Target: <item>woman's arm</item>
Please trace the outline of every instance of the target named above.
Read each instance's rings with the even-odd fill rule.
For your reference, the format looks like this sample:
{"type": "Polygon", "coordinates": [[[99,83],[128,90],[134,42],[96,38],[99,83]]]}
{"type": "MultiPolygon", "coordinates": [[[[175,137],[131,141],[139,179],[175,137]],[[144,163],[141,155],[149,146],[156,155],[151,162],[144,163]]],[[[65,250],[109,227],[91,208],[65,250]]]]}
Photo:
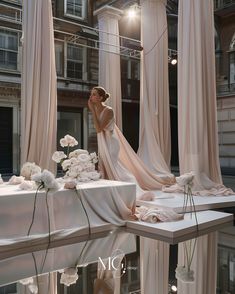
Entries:
{"type": "Polygon", "coordinates": [[[98,133],[103,131],[103,130],[107,125],[113,118],[114,114],[113,115],[113,110],[111,108],[107,108],[105,109],[103,114],[101,122],[98,118],[98,116],[95,108],[93,103],[89,100],[88,103],[89,109],[91,110],[93,118],[95,128],[97,132],[98,133]]]}

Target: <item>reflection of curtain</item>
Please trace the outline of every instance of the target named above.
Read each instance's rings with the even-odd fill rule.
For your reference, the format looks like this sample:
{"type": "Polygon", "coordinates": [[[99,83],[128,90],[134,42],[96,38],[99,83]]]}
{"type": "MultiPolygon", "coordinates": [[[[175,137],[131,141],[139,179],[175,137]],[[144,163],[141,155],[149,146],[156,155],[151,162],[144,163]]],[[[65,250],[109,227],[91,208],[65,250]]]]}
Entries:
{"type": "MultiPolygon", "coordinates": [[[[185,283],[178,281],[177,286],[178,284],[178,293],[183,294],[216,294],[217,260],[217,232],[212,233],[199,237],[196,244],[196,248],[191,267],[194,272],[194,276],[195,280],[193,283],[185,283]]],[[[178,265],[184,265],[184,256],[183,243],[180,243],[178,248],[178,265]]]]}
{"type": "Polygon", "coordinates": [[[143,53],[141,61],[141,81],[140,104],[140,136],[138,153],[141,158],[149,169],[154,173],[161,174],[169,171],[171,151],[170,128],[169,90],[168,87],[168,36],[167,31],[166,4],[166,0],[144,0],[142,4],[141,9],[142,13],[141,24],[141,36],[143,49],[143,53]]]}
{"type": "Polygon", "coordinates": [[[55,63],[53,28],[53,23],[51,5],[51,0],[23,0],[23,32],[24,36],[23,45],[23,59],[22,82],[22,94],[21,101],[22,105],[21,142],[21,162],[29,161],[34,162],[44,168],[53,170],[54,166],[51,159],[52,154],[56,149],[56,124],[57,102],[56,74],[55,63]]]}
{"type": "Polygon", "coordinates": [[[182,174],[193,170],[197,174],[196,178],[197,186],[195,190],[209,189],[215,186],[215,183],[221,183],[221,178],[218,153],[217,122],[216,103],[215,71],[214,38],[214,33],[213,0],[181,0],[179,3],[178,45],[178,117],[179,139],[179,155],[180,173],[182,174]]]}
{"type": "Polygon", "coordinates": [[[169,244],[162,241],[155,240],[143,237],[140,237],[140,259],[141,281],[141,293],[156,294],[168,294],[168,283],[169,261],[169,244]]]}
{"type": "Polygon", "coordinates": [[[118,21],[122,12],[122,11],[112,7],[107,6],[95,12],[98,16],[99,28],[100,32],[99,33],[100,48],[99,53],[99,85],[104,87],[110,94],[111,96],[107,103],[113,108],[116,119],[116,122],[119,128],[122,129],[122,108],[121,101],[122,97],[121,92],[121,84],[120,63],[119,32],[118,21]]]}

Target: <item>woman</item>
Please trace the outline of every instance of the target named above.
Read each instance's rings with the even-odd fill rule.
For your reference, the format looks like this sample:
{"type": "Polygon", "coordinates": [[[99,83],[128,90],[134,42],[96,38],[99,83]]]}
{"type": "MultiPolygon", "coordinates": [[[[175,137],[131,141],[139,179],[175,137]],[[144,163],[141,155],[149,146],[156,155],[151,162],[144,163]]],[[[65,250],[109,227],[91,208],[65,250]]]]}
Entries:
{"type": "Polygon", "coordinates": [[[88,106],[92,113],[94,123],[97,133],[99,156],[99,165],[101,173],[103,177],[112,180],[116,180],[130,182],[134,182],[137,186],[137,199],[152,200],[154,195],[143,190],[157,190],[161,189],[163,185],[170,185],[174,183],[174,177],[170,175],[157,176],[151,173],[143,163],[126,140],[116,125],[114,116],[113,109],[105,104],[105,102],[110,96],[103,87],[94,87],[91,92],[88,102],[88,106]]]}

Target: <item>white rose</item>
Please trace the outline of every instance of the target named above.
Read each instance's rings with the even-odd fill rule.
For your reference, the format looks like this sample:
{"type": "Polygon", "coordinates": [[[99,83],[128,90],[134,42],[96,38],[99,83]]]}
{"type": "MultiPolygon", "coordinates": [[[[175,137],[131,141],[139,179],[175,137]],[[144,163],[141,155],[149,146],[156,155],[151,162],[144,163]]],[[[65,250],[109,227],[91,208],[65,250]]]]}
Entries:
{"type": "Polygon", "coordinates": [[[88,154],[81,154],[77,157],[78,161],[79,161],[83,163],[90,161],[91,158],[90,157],[88,154]]]}
{"type": "Polygon", "coordinates": [[[96,171],[95,170],[95,165],[93,164],[94,163],[88,162],[84,164],[84,169],[88,172],[96,171]]]}
{"type": "Polygon", "coordinates": [[[75,147],[73,146],[78,145],[78,143],[75,138],[69,135],[65,135],[67,136],[64,136],[64,138],[60,139],[60,145],[63,147],[69,146],[71,147],[75,147]]]}
{"type": "Polygon", "coordinates": [[[52,160],[56,162],[56,163],[60,163],[62,159],[67,158],[66,154],[62,151],[56,151],[52,156],[52,160]]]}
{"type": "Polygon", "coordinates": [[[76,157],[77,157],[81,154],[88,154],[88,151],[83,149],[77,149],[69,153],[69,158],[76,157]]]}
{"type": "Polygon", "coordinates": [[[64,160],[61,165],[63,169],[63,170],[67,170],[71,165],[71,161],[67,159],[68,160],[64,160]]]}
{"type": "Polygon", "coordinates": [[[88,177],[92,180],[98,180],[100,178],[100,174],[96,171],[92,172],[90,172],[88,173],[88,177]]]}
{"type": "Polygon", "coordinates": [[[98,162],[98,155],[97,157],[96,152],[92,152],[94,153],[90,153],[90,158],[91,156],[92,163],[94,163],[94,164],[98,162]]]}

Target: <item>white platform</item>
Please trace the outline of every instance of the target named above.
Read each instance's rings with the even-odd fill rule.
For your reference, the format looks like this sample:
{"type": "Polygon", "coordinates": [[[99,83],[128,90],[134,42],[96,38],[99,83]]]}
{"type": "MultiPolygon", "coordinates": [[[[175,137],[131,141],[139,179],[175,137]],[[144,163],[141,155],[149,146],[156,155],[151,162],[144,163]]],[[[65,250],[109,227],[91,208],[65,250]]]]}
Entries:
{"type": "MultiPolygon", "coordinates": [[[[154,201],[147,201],[137,200],[137,205],[142,206],[140,205],[149,206],[147,207],[152,206],[166,208],[168,207],[173,209],[177,212],[180,213],[183,211],[183,207],[184,197],[183,193],[165,193],[160,191],[156,191],[158,192],[155,192],[156,197],[155,197],[154,201]]],[[[235,206],[235,195],[232,195],[228,196],[193,196],[194,201],[196,208],[197,211],[214,209],[221,208],[231,207],[235,206]]],[[[192,210],[188,206],[187,210],[188,212],[192,210]]]]}
{"type": "Polygon", "coordinates": [[[198,227],[198,233],[197,231],[196,220],[193,214],[191,218],[191,213],[186,213],[183,220],[172,222],[165,222],[153,223],[155,224],[139,221],[140,222],[130,221],[127,222],[127,231],[134,233],[138,235],[160,240],[173,244],[175,244],[195,237],[201,235],[217,230],[221,227],[225,225],[229,225],[233,220],[233,215],[226,213],[214,211],[203,211],[197,213],[198,227]]]}
{"type": "MultiPolygon", "coordinates": [[[[121,210],[125,206],[130,209],[135,207],[135,192],[136,188],[134,184],[126,183],[115,181],[100,180],[81,184],[80,189],[79,197],[74,190],[68,190],[62,189],[52,195],[48,195],[48,200],[50,220],[50,229],[51,241],[79,236],[88,235],[89,233],[87,217],[81,204],[80,197],[82,200],[88,216],[91,229],[91,233],[98,233],[112,228],[112,225],[121,226],[125,225],[125,221],[121,214],[121,210]]],[[[40,244],[43,242],[48,242],[49,225],[48,220],[45,192],[39,192],[37,198],[35,215],[33,224],[29,237],[27,235],[32,219],[35,195],[35,191],[21,191],[17,185],[12,185],[2,184],[0,187],[0,252],[13,248],[19,248],[19,246],[26,246],[27,241],[31,245],[40,244]]]]}

